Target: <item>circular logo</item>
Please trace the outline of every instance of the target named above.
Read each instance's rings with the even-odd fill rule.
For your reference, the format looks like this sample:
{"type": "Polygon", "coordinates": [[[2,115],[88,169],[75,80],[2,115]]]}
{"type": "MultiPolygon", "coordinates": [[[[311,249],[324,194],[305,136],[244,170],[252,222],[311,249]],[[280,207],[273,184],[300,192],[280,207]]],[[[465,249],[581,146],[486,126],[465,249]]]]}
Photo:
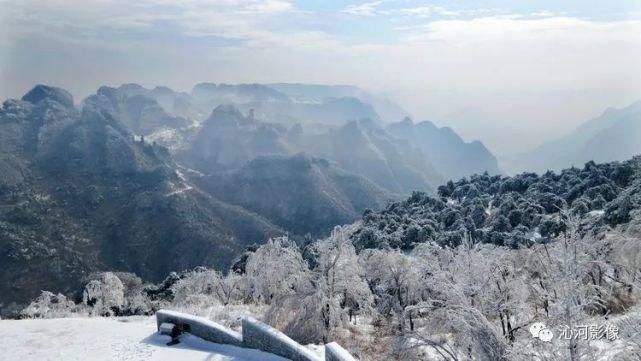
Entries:
{"type": "Polygon", "coordinates": [[[538,338],[541,330],[546,329],[546,327],[544,323],[540,322],[536,322],[532,324],[529,329],[530,332],[534,338],[538,338]]]}
{"type": "Polygon", "coordinates": [[[540,322],[534,322],[529,328],[530,333],[531,333],[534,338],[537,338],[544,342],[550,342],[553,338],[553,332],[549,329],[548,329],[544,323],[540,322]]]}

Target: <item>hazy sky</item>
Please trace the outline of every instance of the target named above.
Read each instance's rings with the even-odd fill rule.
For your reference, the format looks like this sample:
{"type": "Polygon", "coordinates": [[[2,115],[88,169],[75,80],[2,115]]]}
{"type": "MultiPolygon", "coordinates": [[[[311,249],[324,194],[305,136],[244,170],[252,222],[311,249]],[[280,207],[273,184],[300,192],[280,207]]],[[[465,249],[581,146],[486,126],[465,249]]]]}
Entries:
{"type": "Polygon", "coordinates": [[[526,150],[545,139],[568,131],[611,106],[621,107],[641,98],[641,1],[545,1],[425,1],[403,0],[356,1],[220,0],[0,0],[0,98],[18,97],[38,82],[62,86],[79,98],[95,91],[98,86],[135,82],[145,85],[166,85],[179,90],[189,90],[197,82],[303,82],[358,85],[373,92],[386,94],[405,108],[416,120],[427,119],[452,127],[467,139],[481,139],[499,156],[526,150]]]}

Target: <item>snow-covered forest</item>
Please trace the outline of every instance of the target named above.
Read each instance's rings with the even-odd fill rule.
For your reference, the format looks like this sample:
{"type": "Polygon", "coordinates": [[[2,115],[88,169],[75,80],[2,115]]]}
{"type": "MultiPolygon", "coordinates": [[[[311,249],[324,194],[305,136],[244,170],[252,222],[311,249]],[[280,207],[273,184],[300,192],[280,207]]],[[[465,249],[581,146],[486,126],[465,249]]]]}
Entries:
{"type": "Polygon", "coordinates": [[[148,314],[161,307],[168,307],[204,316],[237,328],[237,316],[253,314],[305,344],[337,340],[361,359],[438,360],[554,360],[633,359],[641,354],[641,313],[638,305],[641,282],[641,245],[632,232],[610,231],[597,238],[579,235],[577,219],[565,211],[566,230],[554,241],[516,249],[489,244],[473,243],[469,236],[457,247],[444,247],[432,242],[418,244],[410,252],[391,249],[368,249],[357,253],[350,238],[360,225],[336,227],[330,236],[302,247],[287,238],[277,238],[245,254],[227,274],[204,268],[172,274],[160,285],[145,285],[132,274],[101,273],[88,283],[82,293],[82,301],[77,304],[63,296],[45,292],[22,312],[23,317],[61,317],[81,314],[94,316],[148,314]],[[563,328],[577,329],[584,325],[615,326],[619,329],[616,339],[563,339],[563,328]],[[533,322],[542,322],[557,336],[550,343],[533,338],[528,329],[533,322]]]}
{"type": "Polygon", "coordinates": [[[381,212],[366,211],[363,217],[363,226],[353,238],[357,248],[392,248],[411,249],[417,243],[432,241],[445,246],[458,246],[468,237],[475,243],[489,243],[516,248],[549,241],[558,237],[565,231],[566,223],[560,213],[564,209],[581,222],[581,232],[599,234],[613,227],[630,222],[634,215],[633,211],[641,208],[641,158],[637,157],[628,161],[597,164],[588,161],[582,168],[572,167],[557,173],[549,171],[541,175],[525,173],[509,177],[484,174],[449,182],[438,188],[438,198],[425,193],[416,192],[405,201],[393,203],[381,212]]]}

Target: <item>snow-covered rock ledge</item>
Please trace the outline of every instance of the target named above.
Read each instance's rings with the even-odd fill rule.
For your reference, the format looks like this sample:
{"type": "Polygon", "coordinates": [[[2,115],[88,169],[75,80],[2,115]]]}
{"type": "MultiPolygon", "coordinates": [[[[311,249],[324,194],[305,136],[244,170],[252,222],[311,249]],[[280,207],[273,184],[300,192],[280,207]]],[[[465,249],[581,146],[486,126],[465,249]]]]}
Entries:
{"type": "MultiPolygon", "coordinates": [[[[243,318],[242,323],[242,334],[209,320],[188,314],[167,310],[159,310],[156,314],[156,320],[158,328],[164,323],[182,324],[186,332],[211,342],[222,344],[229,344],[240,347],[256,349],[287,358],[293,361],[320,361],[321,357],[273,327],[251,318],[243,318]]],[[[331,343],[325,346],[325,361],[351,361],[355,360],[346,350],[336,343],[331,343]]]]}

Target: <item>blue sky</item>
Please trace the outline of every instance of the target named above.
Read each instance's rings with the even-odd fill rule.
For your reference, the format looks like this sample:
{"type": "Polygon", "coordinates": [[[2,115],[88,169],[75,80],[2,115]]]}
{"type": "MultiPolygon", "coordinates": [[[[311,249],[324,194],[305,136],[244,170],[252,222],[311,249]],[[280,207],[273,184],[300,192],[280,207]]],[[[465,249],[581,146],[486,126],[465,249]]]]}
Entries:
{"type": "Polygon", "coordinates": [[[93,92],[99,86],[135,82],[150,86],[166,85],[179,90],[189,90],[196,82],[305,82],[356,85],[388,96],[406,108],[416,119],[428,119],[451,127],[468,139],[480,139],[498,154],[516,153],[573,128],[611,106],[624,106],[641,98],[641,1],[448,1],[390,0],[367,1],[211,0],[0,0],[0,98],[18,97],[38,82],[66,87],[79,99],[93,92]]]}
{"type": "Polygon", "coordinates": [[[335,19],[338,21],[326,22],[323,29],[345,37],[361,41],[393,41],[397,38],[394,31],[395,27],[423,24],[428,21],[459,19],[470,19],[482,16],[506,16],[515,15],[534,18],[544,16],[559,16],[576,17],[600,21],[622,20],[640,17],[641,4],[640,0],[612,1],[577,0],[565,1],[536,0],[532,1],[450,1],[379,0],[355,2],[351,1],[328,1],[314,0],[312,1],[294,1],[296,8],[335,19]]]}

